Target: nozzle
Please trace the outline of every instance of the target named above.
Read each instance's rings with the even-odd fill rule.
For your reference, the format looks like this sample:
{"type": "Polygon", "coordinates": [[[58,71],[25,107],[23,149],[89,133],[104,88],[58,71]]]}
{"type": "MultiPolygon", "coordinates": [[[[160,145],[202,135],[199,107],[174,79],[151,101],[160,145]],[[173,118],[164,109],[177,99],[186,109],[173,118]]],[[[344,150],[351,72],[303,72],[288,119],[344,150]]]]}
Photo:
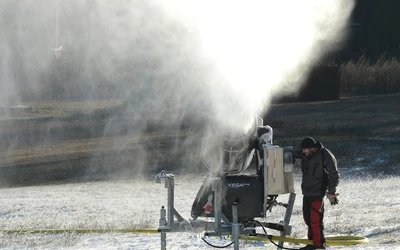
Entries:
{"type": "Polygon", "coordinates": [[[161,178],[165,178],[168,177],[165,171],[164,170],[162,171],[158,174],[155,176],[155,182],[157,183],[161,183],[161,178]]]}

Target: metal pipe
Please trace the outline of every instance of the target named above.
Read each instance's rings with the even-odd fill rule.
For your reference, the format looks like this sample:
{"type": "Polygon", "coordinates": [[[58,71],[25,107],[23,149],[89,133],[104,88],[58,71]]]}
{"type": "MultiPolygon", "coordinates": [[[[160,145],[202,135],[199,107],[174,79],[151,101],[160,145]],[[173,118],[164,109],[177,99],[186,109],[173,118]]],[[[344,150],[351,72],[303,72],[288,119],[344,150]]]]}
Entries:
{"type": "Polygon", "coordinates": [[[166,180],[165,184],[168,189],[168,207],[167,211],[168,217],[168,226],[171,230],[172,229],[174,221],[174,176],[172,175],[168,175],[168,177],[166,180]]]}
{"type": "MultiPolygon", "coordinates": [[[[159,228],[160,227],[165,227],[166,223],[166,211],[164,207],[165,206],[162,206],[160,212],[159,228]]],[[[166,250],[166,233],[165,231],[161,231],[161,250],[166,250]]]]}
{"type": "Polygon", "coordinates": [[[263,208],[264,218],[266,217],[267,211],[268,193],[268,170],[269,166],[268,159],[268,147],[264,146],[263,149],[263,164],[264,170],[263,168],[264,186],[264,197],[263,208]]]}
{"type": "Polygon", "coordinates": [[[239,227],[238,218],[238,214],[237,210],[238,202],[235,201],[232,206],[232,215],[233,219],[232,228],[232,233],[234,240],[234,250],[239,250],[239,227]]]}
{"type": "Polygon", "coordinates": [[[216,178],[216,179],[214,182],[214,199],[215,197],[214,205],[214,209],[215,231],[217,233],[219,233],[221,228],[221,221],[222,197],[222,189],[221,180],[220,178],[216,178]]]}

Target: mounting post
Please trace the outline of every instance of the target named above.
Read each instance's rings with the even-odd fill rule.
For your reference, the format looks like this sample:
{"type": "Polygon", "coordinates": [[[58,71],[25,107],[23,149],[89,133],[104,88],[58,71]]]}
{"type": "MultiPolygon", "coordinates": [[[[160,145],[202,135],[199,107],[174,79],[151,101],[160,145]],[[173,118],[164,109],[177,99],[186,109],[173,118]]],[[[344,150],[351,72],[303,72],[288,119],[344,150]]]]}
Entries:
{"type": "MultiPolygon", "coordinates": [[[[280,233],[280,236],[283,237],[290,234],[291,232],[291,226],[289,225],[292,213],[296,195],[296,193],[290,193],[287,206],[286,208],[286,212],[284,218],[284,226],[285,230],[280,233]]],[[[278,250],[282,249],[284,243],[283,241],[279,241],[278,246],[278,250]]]]}
{"type": "Polygon", "coordinates": [[[232,215],[233,219],[232,224],[232,233],[234,240],[234,250],[239,250],[239,229],[238,216],[237,207],[239,203],[235,201],[233,204],[232,209],[232,215]]]}
{"type": "MultiPolygon", "coordinates": [[[[163,205],[160,211],[160,214],[159,227],[165,227],[166,225],[166,211],[163,205]]],[[[161,231],[161,250],[166,250],[166,233],[165,231],[161,231]]]]}

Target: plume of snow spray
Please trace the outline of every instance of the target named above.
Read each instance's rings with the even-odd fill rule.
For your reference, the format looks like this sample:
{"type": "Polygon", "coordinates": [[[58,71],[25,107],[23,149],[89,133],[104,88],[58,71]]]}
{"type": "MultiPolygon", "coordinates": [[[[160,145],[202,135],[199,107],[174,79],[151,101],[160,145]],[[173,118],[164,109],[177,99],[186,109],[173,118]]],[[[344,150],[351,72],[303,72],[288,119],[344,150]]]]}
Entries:
{"type": "MultiPolygon", "coordinates": [[[[175,126],[180,123],[185,115],[206,116],[215,124],[234,134],[246,132],[250,128],[255,116],[265,112],[272,97],[285,93],[296,92],[311,66],[328,51],[343,39],[344,30],[354,2],[348,0],[272,1],[252,0],[248,1],[174,0],[132,1],[80,0],[45,0],[37,3],[27,0],[17,1],[5,0],[0,2],[0,11],[3,17],[0,21],[0,79],[1,85],[0,104],[9,105],[10,94],[17,102],[49,100],[90,100],[98,98],[126,100],[124,119],[130,119],[132,125],[126,129],[118,116],[106,122],[105,134],[120,133],[125,130],[130,134],[138,134],[148,126],[149,116],[159,121],[158,126],[175,126]],[[62,46],[62,57],[54,57],[54,46],[62,46]]],[[[112,144],[106,140],[105,145],[116,145],[109,152],[127,152],[123,160],[117,160],[128,166],[134,161],[139,161],[125,149],[136,143],[116,138],[112,144]]],[[[5,147],[20,138],[8,138],[5,131],[3,138],[5,147]]],[[[30,139],[37,138],[32,131],[30,139]]],[[[113,160],[111,165],[118,164],[113,160]]]]}
{"type": "Polygon", "coordinates": [[[309,69],[335,45],[344,39],[345,29],[354,4],[352,1],[340,0],[288,1],[264,1],[260,0],[244,1],[203,1],[171,0],[164,5],[173,16],[188,24],[192,28],[197,29],[202,39],[202,47],[200,51],[211,59],[216,68],[216,73],[207,84],[215,109],[215,121],[223,123],[229,123],[232,128],[248,128],[256,115],[267,109],[271,96],[297,92],[301,86],[302,80],[307,74],[309,69]]]}
{"type": "Polygon", "coordinates": [[[212,101],[213,113],[211,118],[216,125],[233,133],[241,134],[251,128],[255,117],[265,112],[272,98],[280,95],[296,93],[300,88],[311,67],[321,58],[345,38],[345,31],[354,3],[346,0],[282,1],[265,1],[261,0],[243,1],[230,1],[226,0],[216,1],[207,0],[203,1],[171,0],[166,2],[160,1],[172,16],[199,32],[202,46],[199,51],[204,58],[208,58],[215,71],[209,72],[208,81],[205,85],[212,101]]]}

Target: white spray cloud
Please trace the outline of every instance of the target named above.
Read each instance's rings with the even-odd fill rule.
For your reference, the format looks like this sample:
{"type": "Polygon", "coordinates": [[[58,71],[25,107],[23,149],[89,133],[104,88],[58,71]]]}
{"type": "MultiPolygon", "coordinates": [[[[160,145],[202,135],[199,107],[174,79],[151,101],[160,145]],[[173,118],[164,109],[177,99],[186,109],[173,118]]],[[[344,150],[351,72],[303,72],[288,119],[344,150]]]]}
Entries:
{"type": "Polygon", "coordinates": [[[189,27],[196,30],[200,33],[202,44],[201,53],[215,65],[217,73],[212,76],[208,86],[215,110],[215,118],[218,123],[229,123],[231,127],[248,128],[255,116],[263,112],[268,106],[271,97],[288,93],[295,93],[301,86],[302,80],[307,74],[310,67],[336,44],[345,38],[344,31],[354,3],[346,0],[284,1],[265,1],[261,0],[243,1],[214,1],[208,0],[200,1],[176,0],[174,1],[160,1],[171,15],[185,23],[189,27]]]}
{"type": "Polygon", "coordinates": [[[242,1],[228,1],[161,0],[128,2],[122,1],[42,1],[39,5],[26,1],[24,6],[5,1],[3,5],[5,15],[1,23],[4,37],[0,41],[3,48],[10,47],[12,54],[0,51],[1,61],[8,61],[12,69],[2,66],[1,74],[3,78],[7,75],[15,77],[1,83],[16,93],[29,88],[38,92],[39,97],[73,96],[80,93],[115,92],[117,97],[125,97],[140,89],[141,84],[148,88],[154,88],[160,106],[181,98],[200,84],[208,95],[193,96],[192,100],[210,99],[217,123],[227,123],[234,127],[247,128],[255,116],[267,109],[271,96],[297,91],[309,68],[335,44],[344,38],[344,29],[353,6],[353,1],[338,0],[290,1],[264,1],[260,0],[242,1]],[[61,57],[57,61],[54,57],[52,47],[63,46],[61,57]],[[159,7],[164,7],[170,17],[166,17],[159,7]],[[51,92],[55,85],[60,85],[55,93],[51,92]],[[172,83],[167,91],[165,86],[166,82],[172,83]],[[106,85],[113,91],[107,91],[106,85]]]}
{"type": "MultiPolygon", "coordinates": [[[[39,101],[43,99],[60,100],[106,98],[127,100],[127,111],[123,115],[131,124],[126,130],[130,133],[147,129],[147,119],[151,116],[161,121],[158,126],[178,125],[186,114],[191,114],[193,118],[207,116],[219,125],[226,125],[233,130],[246,130],[254,120],[255,116],[265,112],[271,97],[285,93],[296,92],[300,87],[301,80],[307,75],[308,69],[332,47],[343,38],[343,32],[353,5],[350,0],[270,1],[255,0],[243,1],[145,0],[141,1],[77,0],[48,0],[38,1],[22,0],[18,1],[4,0],[0,3],[0,81],[1,87],[0,104],[10,104],[10,94],[14,95],[16,101],[21,102],[28,100],[39,101]],[[61,56],[56,59],[53,48],[62,46],[61,56]]],[[[122,132],[117,123],[110,119],[105,130],[122,132]]],[[[133,158],[128,152],[126,157],[133,158]]]]}

